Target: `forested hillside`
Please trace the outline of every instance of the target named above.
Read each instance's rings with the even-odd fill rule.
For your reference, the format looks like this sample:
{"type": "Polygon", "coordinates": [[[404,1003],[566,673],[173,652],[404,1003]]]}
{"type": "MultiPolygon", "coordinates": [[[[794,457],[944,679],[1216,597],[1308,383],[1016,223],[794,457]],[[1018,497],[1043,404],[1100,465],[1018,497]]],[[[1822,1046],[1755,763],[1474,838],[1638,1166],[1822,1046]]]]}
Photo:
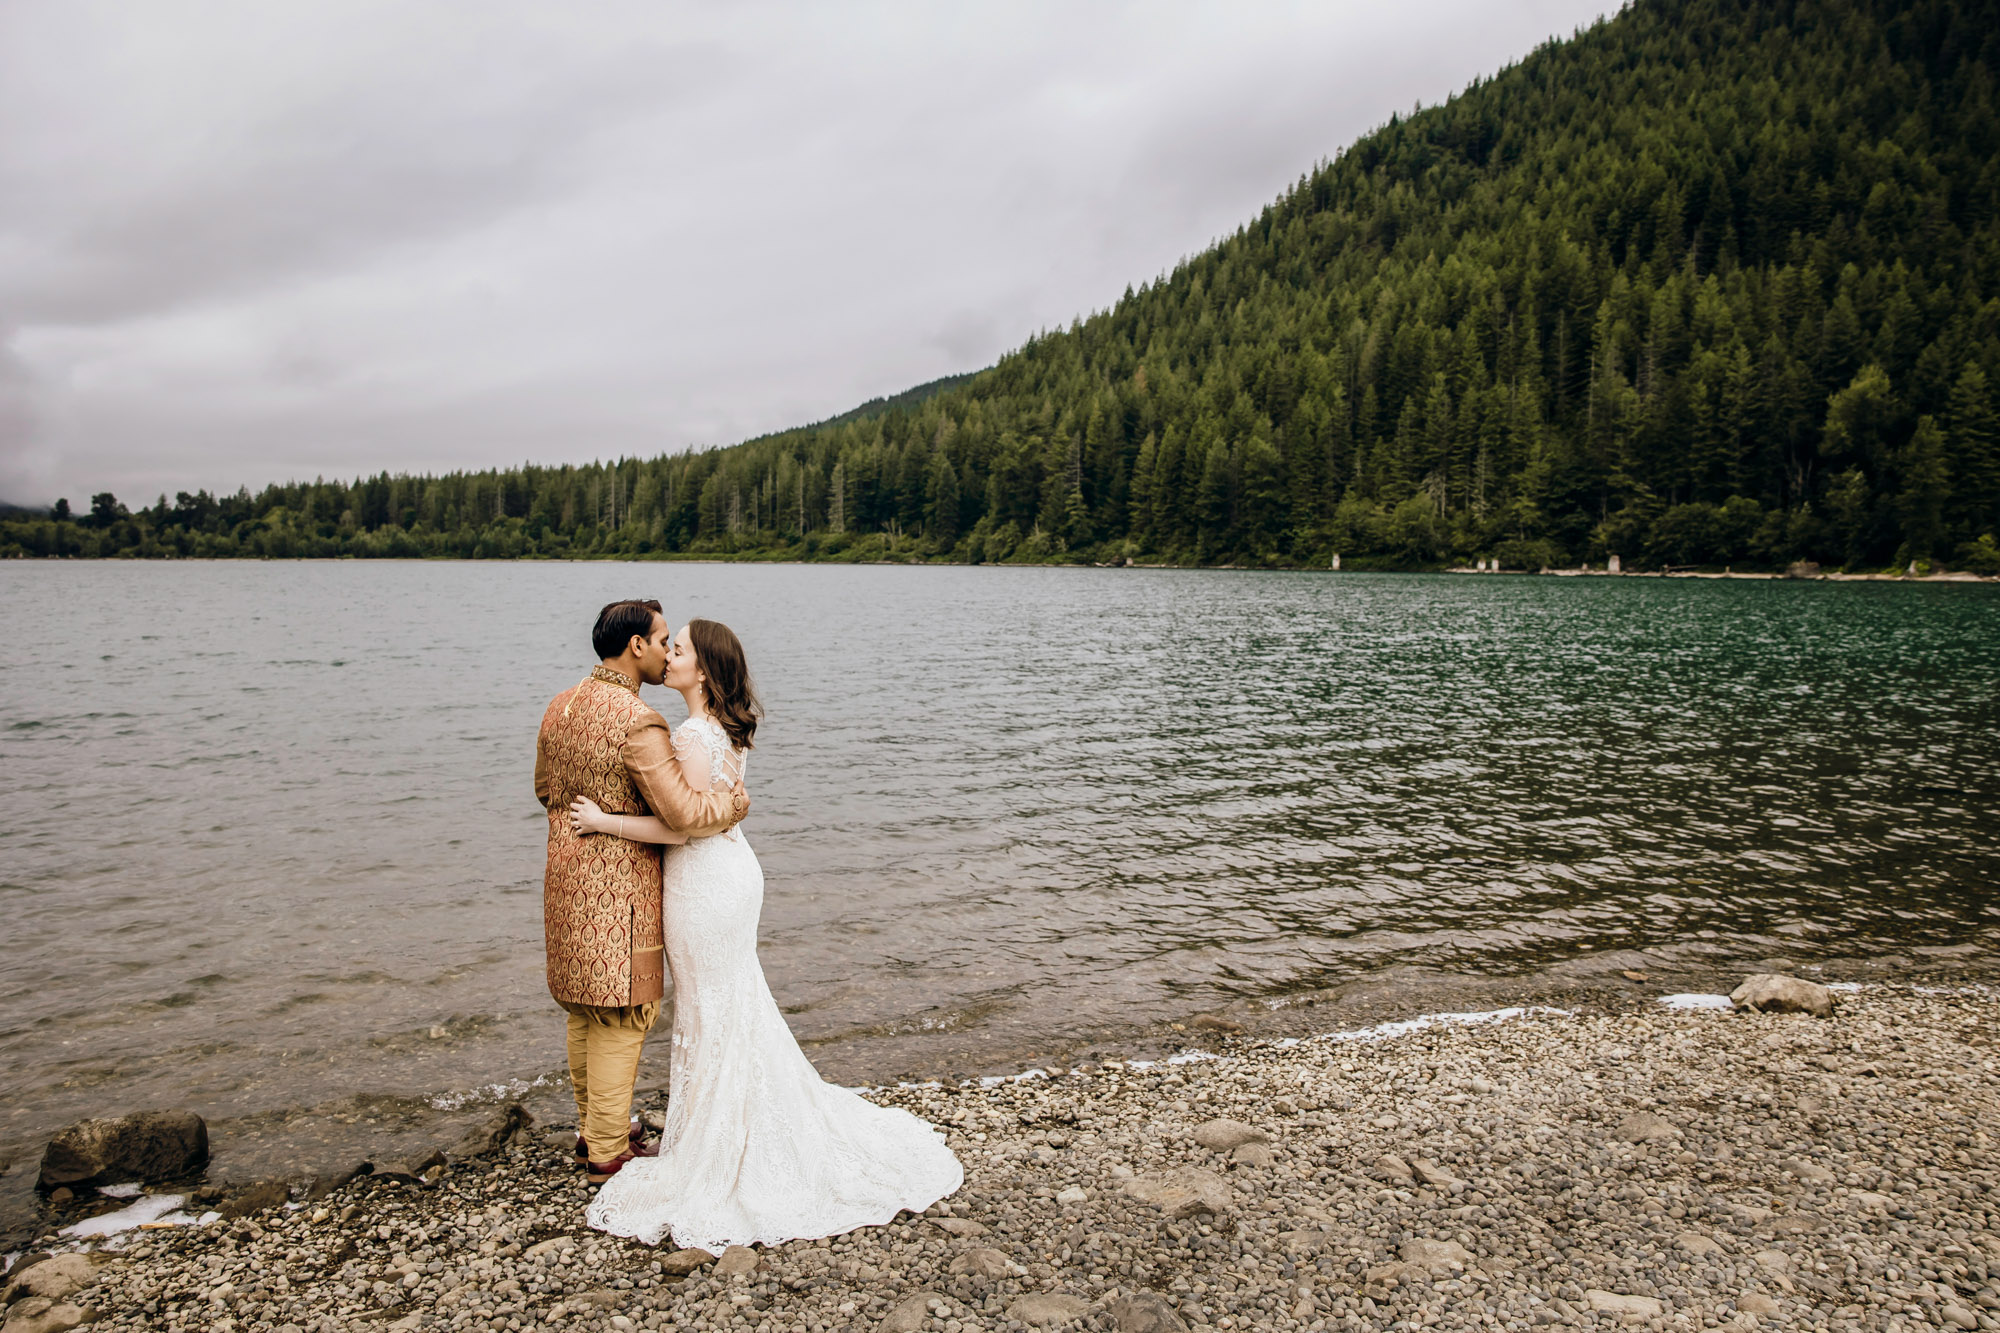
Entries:
{"type": "Polygon", "coordinates": [[[1328,559],[1412,566],[1483,556],[1528,569],[1620,554],[1628,565],[1778,564],[1802,557],[1854,568],[1923,560],[1999,572],[2000,206],[2000,3],[1995,0],[1644,0],[1437,106],[1394,119],[1307,175],[1245,228],[1093,317],[1036,338],[974,378],[913,402],[713,451],[604,465],[299,484],[231,497],[187,496],[129,515],[107,495],[81,520],[0,523],[0,544],[15,553],[589,555],[701,552],[802,557],[1324,564],[1328,559]]]}

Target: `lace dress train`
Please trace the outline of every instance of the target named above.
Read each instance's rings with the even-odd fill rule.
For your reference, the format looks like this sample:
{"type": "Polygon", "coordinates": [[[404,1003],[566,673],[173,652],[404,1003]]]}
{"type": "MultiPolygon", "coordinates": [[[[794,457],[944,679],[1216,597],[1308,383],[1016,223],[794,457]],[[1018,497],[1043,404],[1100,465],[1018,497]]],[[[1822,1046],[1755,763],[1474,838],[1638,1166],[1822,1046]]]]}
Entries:
{"type": "MultiPolygon", "coordinates": [[[[876,1106],[851,1091],[824,1081],[802,1053],[766,984],[755,950],[763,887],[762,868],[739,830],[667,849],[664,877],[666,945],[674,991],[669,1110],[658,1157],[633,1160],[603,1186],[587,1213],[590,1226],[655,1245],[670,1234],[676,1244],[720,1253],[725,1247],[829,1236],[890,1221],[901,1210],[921,1211],[963,1184],[962,1168],[937,1130],[904,1110],[876,1106]]],[[[691,784],[704,774],[711,790],[727,790],[741,779],[742,759],[714,722],[692,718],[673,733],[691,784]]]]}

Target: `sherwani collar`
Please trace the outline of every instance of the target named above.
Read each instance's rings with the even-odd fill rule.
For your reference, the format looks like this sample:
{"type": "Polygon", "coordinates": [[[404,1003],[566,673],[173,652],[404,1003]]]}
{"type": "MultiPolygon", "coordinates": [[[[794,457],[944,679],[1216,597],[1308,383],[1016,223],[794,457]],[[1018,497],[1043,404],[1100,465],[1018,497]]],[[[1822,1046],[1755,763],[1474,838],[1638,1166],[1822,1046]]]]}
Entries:
{"type": "Polygon", "coordinates": [[[621,672],[600,665],[591,669],[590,678],[627,689],[636,695],[639,693],[639,682],[621,672]]]}

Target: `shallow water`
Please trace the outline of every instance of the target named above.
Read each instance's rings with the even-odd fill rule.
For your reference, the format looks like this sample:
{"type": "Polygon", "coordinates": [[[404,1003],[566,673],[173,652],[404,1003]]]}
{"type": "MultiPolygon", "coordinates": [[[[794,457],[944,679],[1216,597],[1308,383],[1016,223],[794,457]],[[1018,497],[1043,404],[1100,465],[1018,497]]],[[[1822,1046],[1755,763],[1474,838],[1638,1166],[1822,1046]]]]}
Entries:
{"type": "Polygon", "coordinates": [[[542,984],[539,897],[544,820],[530,790],[534,731],[546,700],[588,669],[588,624],[601,601],[635,593],[730,622],[744,636],[771,713],[751,763],[751,838],[767,868],[764,967],[821,1067],[852,1079],[1116,1035],[1216,1004],[1401,970],[1518,976],[1608,951],[1642,950],[1677,968],[1999,943],[2000,587],[1163,571],[691,565],[369,563],[9,564],[0,567],[0,920],[0,1047],[9,1076],[0,1147],[19,1173],[49,1128],[79,1116],[170,1104],[222,1117],[322,1104],[362,1089],[446,1101],[555,1068],[561,1031],[542,984]]]}

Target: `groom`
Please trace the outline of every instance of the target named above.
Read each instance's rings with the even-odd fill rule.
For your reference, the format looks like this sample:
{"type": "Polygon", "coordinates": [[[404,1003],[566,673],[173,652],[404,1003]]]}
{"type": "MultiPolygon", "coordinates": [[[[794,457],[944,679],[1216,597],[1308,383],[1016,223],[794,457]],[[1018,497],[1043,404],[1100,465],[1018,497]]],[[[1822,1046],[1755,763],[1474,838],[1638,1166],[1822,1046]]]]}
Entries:
{"type": "Polygon", "coordinates": [[[545,712],[537,739],[535,791],[549,818],[544,904],[548,987],[568,1016],[568,1057],[579,1117],[579,1149],[592,1184],[601,1184],[643,1149],[628,1124],[643,1040],[657,1017],[665,980],[662,923],[662,856],[660,847],[604,835],[578,836],[571,827],[568,807],[577,796],[587,796],[610,814],[655,815],[674,830],[700,837],[720,833],[742,819],[750,806],[744,793],[698,793],[689,786],[674,755],[665,718],[639,700],[639,685],[663,683],[672,636],[657,601],[628,600],[607,604],[597,618],[591,639],[600,663],[579,685],[556,696],[545,712]]]}

